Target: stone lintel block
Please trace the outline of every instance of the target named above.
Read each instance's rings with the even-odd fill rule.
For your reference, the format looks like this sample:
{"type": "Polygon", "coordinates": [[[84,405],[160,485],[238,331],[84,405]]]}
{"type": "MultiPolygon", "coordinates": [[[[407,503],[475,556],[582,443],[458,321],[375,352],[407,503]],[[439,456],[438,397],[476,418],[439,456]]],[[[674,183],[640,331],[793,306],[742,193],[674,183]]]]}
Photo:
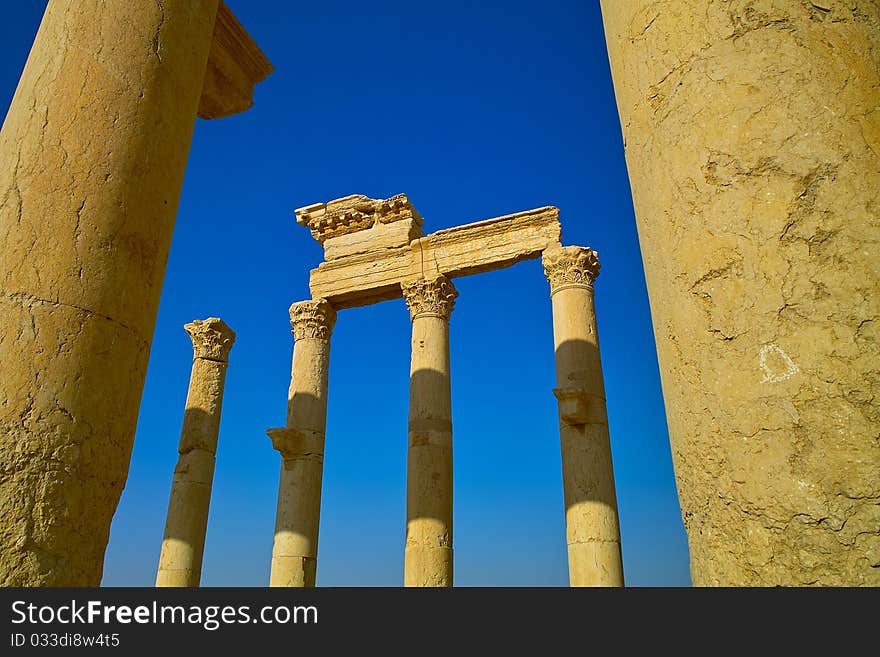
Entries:
{"type": "Polygon", "coordinates": [[[304,431],[291,427],[267,429],[267,434],[272,441],[273,447],[282,454],[285,459],[310,456],[323,457],[324,447],[324,436],[311,431],[304,431]]]}
{"type": "Polygon", "coordinates": [[[371,246],[364,241],[372,237],[380,240],[387,239],[389,233],[385,231],[375,231],[368,235],[332,243],[330,255],[326,251],[329,241],[369,230],[379,226],[405,222],[409,226],[390,232],[399,236],[395,246],[406,246],[410,240],[402,241],[399,235],[412,233],[412,238],[421,236],[422,217],[403,193],[386,199],[373,199],[363,195],[351,195],[328,202],[309,205],[296,210],[297,223],[310,229],[313,238],[325,247],[325,259],[330,259],[361,251],[385,248],[381,243],[371,246]],[[359,244],[357,248],[351,249],[352,244],[359,244]]]}
{"type": "MultiPolygon", "coordinates": [[[[561,233],[557,207],[547,206],[439,231],[413,240],[406,246],[383,248],[336,258],[325,262],[311,272],[310,287],[313,298],[326,298],[337,309],[361,306],[402,296],[401,283],[421,278],[433,278],[442,274],[451,278],[504,268],[523,260],[539,257],[544,250],[559,244],[561,233]]],[[[301,224],[304,220],[306,208],[298,212],[301,224]]],[[[309,206],[314,213],[316,206],[309,206]]]]}
{"type": "Polygon", "coordinates": [[[356,254],[408,246],[413,240],[423,236],[420,223],[414,217],[388,223],[377,223],[367,229],[327,239],[324,243],[324,254],[325,260],[332,260],[356,254]]]}
{"type": "Polygon", "coordinates": [[[201,119],[222,118],[245,111],[253,105],[253,93],[255,85],[263,80],[275,70],[261,50],[225,3],[221,2],[215,24],[213,41],[211,46],[198,113],[201,119]]]}
{"type": "Polygon", "coordinates": [[[607,416],[604,399],[600,396],[589,393],[584,388],[559,388],[552,390],[558,401],[559,414],[562,421],[571,426],[589,424],[607,424],[607,416]]]}

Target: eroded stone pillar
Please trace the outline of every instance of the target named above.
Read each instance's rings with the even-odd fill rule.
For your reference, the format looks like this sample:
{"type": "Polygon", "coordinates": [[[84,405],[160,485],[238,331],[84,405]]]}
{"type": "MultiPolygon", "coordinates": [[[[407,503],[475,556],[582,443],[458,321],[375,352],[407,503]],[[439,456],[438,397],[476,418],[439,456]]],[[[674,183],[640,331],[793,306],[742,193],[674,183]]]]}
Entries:
{"type": "Polygon", "coordinates": [[[690,546],[692,579],[697,585],[880,585],[880,404],[880,273],[876,246],[880,238],[880,66],[880,7],[875,0],[807,2],[751,0],[693,2],[689,0],[602,0],[603,17],[648,287],[679,494],[690,546]]]}
{"type": "Polygon", "coordinates": [[[432,279],[419,279],[401,285],[412,319],[412,349],[408,440],[407,493],[407,518],[404,586],[452,587],[453,583],[453,502],[452,435],[449,343],[449,320],[457,293],[449,279],[442,275],[432,279]]]}
{"type": "Polygon", "coordinates": [[[3,464],[0,492],[0,586],[72,586],[99,585],[111,520],[126,478],[166,262],[219,0],[165,0],[159,3],[124,0],[50,0],[0,135],[0,460],[3,464]]]}
{"type": "Polygon", "coordinates": [[[605,397],[593,296],[593,283],[599,272],[600,265],[597,254],[589,248],[571,246],[549,249],[543,253],[542,263],[551,288],[557,385],[554,391],[558,401],[570,584],[574,586],[624,586],[619,526],[605,397]]]}
{"type": "Polygon", "coordinates": [[[193,341],[194,357],[179,447],[179,458],[175,469],[156,581],[156,587],[195,587],[199,585],[213,479],[224,388],[229,354],[235,339],[235,333],[219,318],[209,318],[205,320],[197,320],[184,326],[193,341]]]}
{"type": "Polygon", "coordinates": [[[337,314],[330,303],[323,299],[294,303],[289,310],[295,341],[288,405],[287,427],[271,429],[267,432],[282,457],[275,533],[270,578],[270,587],[311,587],[315,586],[326,422],[330,339],[337,314]]]}

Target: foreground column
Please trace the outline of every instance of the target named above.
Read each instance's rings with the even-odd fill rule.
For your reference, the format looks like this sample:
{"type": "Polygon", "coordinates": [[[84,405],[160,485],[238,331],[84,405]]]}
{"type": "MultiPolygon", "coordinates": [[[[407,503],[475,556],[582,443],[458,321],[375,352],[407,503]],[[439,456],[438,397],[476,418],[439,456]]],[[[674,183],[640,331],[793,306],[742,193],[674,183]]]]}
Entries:
{"type": "Polygon", "coordinates": [[[179,458],[175,470],[156,582],[156,586],[194,587],[199,585],[218,440],[223,395],[229,353],[235,340],[235,333],[219,318],[194,321],[184,327],[193,341],[194,357],[179,448],[179,458]]]}
{"type": "Polygon", "coordinates": [[[431,280],[421,279],[401,286],[413,321],[408,444],[407,486],[407,519],[404,586],[452,587],[453,582],[453,516],[452,434],[449,347],[449,320],[457,293],[451,282],[443,275],[431,280]]]}
{"type": "Polygon", "coordinates": [[[295,341],[291,382],[288,400],[287,427],[267,431],[282,458],[275,533],[270,578],[270,587],[311,587],[315,586],[326,422],[330,339],[336,316],[334,309],[325,299],[294,303],[289,310],[295,341]]]}
{"type": "Polygon", "coordinates": [[[880,163],[880,11],[876,0],[841,2],[694,2],[690,0],[602,0],[603,16],[649,293],[678,489],[690,546],[692,579],[697,585],[880,585],[878,366],[880,358],[880,272],[878,262],[880,163]]]}
{"type": "Polygon", "coordinates": [[[596,253],[589,248],[563,247],[544,251],[543,266],[551,287],[557,385],[554,393],[558,399],[570,582],[572,586],[623,586],[619,526],[604,389],[593,297],[593,284],[600,267],[596,253]]]}
{"type": "Polygon", "coordinates": [[[124,486],[166,262],[219,0],[166,0],[161,3],[124,0],[50,0],[0,135],[0,461],[5,465],[0,484],[0,586],[99,585],[111,519],[124,486]]]}

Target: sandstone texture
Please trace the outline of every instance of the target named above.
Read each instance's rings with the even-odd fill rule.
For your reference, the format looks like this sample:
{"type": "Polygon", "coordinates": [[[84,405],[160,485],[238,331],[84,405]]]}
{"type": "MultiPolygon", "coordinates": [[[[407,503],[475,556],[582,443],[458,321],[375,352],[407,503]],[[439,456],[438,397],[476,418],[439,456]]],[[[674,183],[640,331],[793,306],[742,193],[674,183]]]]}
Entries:
{"type": "Polygon", "coordinates": [[[620,586],[624,584],[618,515],[603,378],[593,297],[593,285],[600,268],[598,254],[593,249],[572,246],[548,249],[541,259],[551,290],[557,386],[554,393],[558,399],[570,585],[575,586],[620,586]]]}
{"type": "Polygon", "coordinates": [[[170,241],[190,143],[212,43],[219,0],[168,0],[134,3],[122,0],[50,0],[0,135],[0,518],[0,585],[98,585],[111,519],[125,482],[170,241]]]}
{"type": "Polygon", "coordinates": [[[407,518],[404,567],[404,585],[410,587],[451,587],[453,583],[453,460],[449,336],[449,320],[458,293],[447,277],[441,275],[430,279],[421,278],[402,284],[402,292],[409,308],[412,321],[410,400],[408,424],[407,491],[407,518]]]}
{"type": "Polygon", "coordinates": [[[235,334],[219,317],[191,322],[184,327],[193,342],[194,356],[179,447],[179,458],[175,469],[156,581],[156,586],[195,587],[200,584],[202,561],[206,534],[220,424],[224,388],[229,354],[235,339],[235,334]]]}
{"type": "Polygon", "coordinates": [[[316,576],[326,423],[330,348],[330,339],[336,319],[336,311],[324,298],[296,303],[290,307],[290,318],[295,338],[286,427],[267,430],[268,434],[282,459],[270,579],[271,587],[314,587],[316,576]]]}
{"type": "Polygon", "coordinates": [[[217,10],[217,0],[130,3],[121,0],[50,1],[0,136],[0,481],[0,583],[7,585],[98,585],[111,520],[124,485],[168,251],[217,10]]]}
{"type": "Polygon", "coordinates": [[[790,0],[602,0],[602,8],[652,312],[678,488],[690,546],[692,578],[696,585],[880,585],[880,406],[878,402],[880,276],[878,198],[880,186],[880,4],[871,0],[809,2],[790,0]]]}
{"type": "Polygon", "coordinates": [[[273,66],[224,2],[221,2],[217,14],[212,43],[207,64],[197,116],[204,119],[222,118],[242,112],[252,107],[254,87],[274,71],[273,66]]]}

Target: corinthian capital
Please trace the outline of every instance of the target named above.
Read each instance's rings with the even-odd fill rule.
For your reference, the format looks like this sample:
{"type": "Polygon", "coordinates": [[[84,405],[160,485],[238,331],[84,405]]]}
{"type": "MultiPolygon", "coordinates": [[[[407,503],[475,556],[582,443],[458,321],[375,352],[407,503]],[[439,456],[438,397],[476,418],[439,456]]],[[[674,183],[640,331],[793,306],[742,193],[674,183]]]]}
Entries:
{"type": "Polygon", "coordinates": [[[312,339],[329,340],[336,318],[336,313],[331,304],[326,299],[315,299],[292,304],[289,311],[291,324],[295,340],[312,339]]]}
{"type": "Polygon", "coordinates": [[[597,252],[587,247],[569,246],[549,249],[543,252],[542,263],[551,288],[551,295],[557,291],[569,287],[592,287],[593,282],[599,273],[600,265],[597,252]]]}
{"type": "Polygon", "coordinates": [[[442,274],[429,280],[424,278],[401,284],[403,295],[406,300],[411,316],[413,320],[420,316],[438,316],[448,320],[454,307],[454,300],[458,295],[457,291],[449,279],[442,274]]]}
{"type": "Polygon", "coordinates": [[[236,334],[221,319],[212,317],[204,320],[196,320],[183,326],[193,342],[194,357],[223,362],[228,362],[229,353],[235,340],[236,334]]]}

